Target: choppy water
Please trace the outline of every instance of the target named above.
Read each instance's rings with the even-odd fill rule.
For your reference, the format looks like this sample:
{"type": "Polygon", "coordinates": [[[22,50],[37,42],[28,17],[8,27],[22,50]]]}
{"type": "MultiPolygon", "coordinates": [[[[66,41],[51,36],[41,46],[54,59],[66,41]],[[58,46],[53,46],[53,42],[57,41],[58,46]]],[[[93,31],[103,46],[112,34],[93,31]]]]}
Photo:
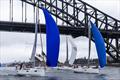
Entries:
{"type": "Polygon", "coordinates": [[[93,74],[89,74],[79,73],[65,72],[52,74],[50,74],[55,76],[53,77],[29,77],[31,76],[27,77],[13,76],[0,76],[0,80],[120,80],[120,68],[110,67],[106,67],[104,70],[105,75],[93,74]]]}

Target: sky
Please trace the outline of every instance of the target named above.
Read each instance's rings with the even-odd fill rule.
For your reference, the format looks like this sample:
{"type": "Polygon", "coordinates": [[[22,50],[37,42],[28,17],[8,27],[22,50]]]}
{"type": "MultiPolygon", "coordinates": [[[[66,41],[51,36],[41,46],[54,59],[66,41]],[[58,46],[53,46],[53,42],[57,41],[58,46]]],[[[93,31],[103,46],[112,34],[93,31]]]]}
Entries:
{"type": "MultiPolygon", "coordinates": [[[[29,61],[29,59],[31,55],[34,39],[34,34],[32,33],[26,33],[12,32],[8,32],[0,31],[0,61],[3,63],[5,63],[17,61],[29,61]]],[[[102,11],[120,20],[120,0],[83,0],[86,2],[97,8],[102,11]]],[[[74,39],[72,37],[73,42],[76,44],[77,48],[77,57],[75,58],[86,57],[88,56],[88,39],[85,37],[78,37],[74,39]]],[[[9,21],[9,4],[8,6],[9,0],[0,0],[0,20],[9,21]]],[[[65,35],[61,35],[60,38],[60,48],[59,61],[64,62],[66,58],[66,37],[65,35]]],[[[14,0],[14,6],[17,6],[14,9],[14,20],[17,21],[21,21],[21,15],[20,11],[21,9],[20,5],[21,5],[19,0],[14,0]]],[[[34,9],[33,8],[32,6],[29,6],[27,11],[28,21],[28,22],[32,22],[33,21],[33,17],[30,15],[34,15],[30,12],[34,9]]],[[[92,43],[91,54],[91,58],[97,58],[97,55],[95,46],[93,42],[92,43]]],[[[38,33],[38,41],[37,50],[37,54],[39,54],[41,53],[40,38],[38,33]]],[[[44,34],[42,34],[43,46],[44,52],[46,52],[46,45],[45,40],[46,35],[44,34]]],[[[40,12],[40,16],[42,23],[44,23],[44,19],[43,14],[44,13],[40,12]]],[[[69,42],[69,57],[70,59],[71,51],[71,45],[69,42]]],[[[69,38],[71,38],[71,36],[66,36],[69,38]]]]}

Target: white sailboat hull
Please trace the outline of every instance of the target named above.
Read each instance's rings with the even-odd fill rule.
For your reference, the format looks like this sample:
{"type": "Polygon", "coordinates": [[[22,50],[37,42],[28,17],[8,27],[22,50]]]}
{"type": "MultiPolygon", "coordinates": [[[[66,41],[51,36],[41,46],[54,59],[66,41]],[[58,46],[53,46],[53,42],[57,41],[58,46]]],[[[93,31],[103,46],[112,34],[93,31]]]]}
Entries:
{"type": "Polygon", "coordinates": [[[42,68],[30,68],[26,69],[22,69],[17,71],[17,75],[22,76],[45,76],[45,70],[42,68]]]}
{"type": "Polygon", "coordinates": [[[57,67],[57,70],[69,71],[71,71],[72,73],[73,69],[72,67],[64,66],[62,67],[57,67]]]}
{"type": "Polygon", "coordinates": [[[71,71],[69,72],[73,72],[72,68],[66,67],[49,67],[43,68],[45,67],[42,67],[38,68],[34,68],[22,69],[17,71],[17,75],[22,76],[47,76],[52,77],[58,73],[62,73],[67,71],[67,72],[71,71]]]}
{"type": "Polygon", "coordinates": [[[78,67],[80,68],[77,68],[73,69],[74,73],[84,73],[95,74],[99,74],[99,69],[97,68],[90,68],[92,67],[88,68],[78,67]]]}

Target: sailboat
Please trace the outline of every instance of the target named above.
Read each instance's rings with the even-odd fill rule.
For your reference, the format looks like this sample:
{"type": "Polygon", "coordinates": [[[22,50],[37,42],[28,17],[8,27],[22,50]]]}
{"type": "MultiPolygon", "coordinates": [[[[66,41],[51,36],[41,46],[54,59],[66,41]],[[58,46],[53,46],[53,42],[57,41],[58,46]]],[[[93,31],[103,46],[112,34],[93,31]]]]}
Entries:
{"type": "MultiPolygon", "coordinates": [[[[35,66],[35,55],[36,51],[37,39],[37,30],[38,26],[37,28],[38,24],[37,20],[36,18],[35,31],[35,39],[33,49],[31,59],[32,64],[33,62],[33,66],[32,68],[19,70],[17,71],[18,73],[18,75],[22,75],[27,76],[25,75],[36,76],[47,76],[47,72],[48,72],[47,70],[52,67],[56,67],[58,62],[59,51],[60,41],[59,31],[57,25],[52,17],[49,13],[47,9],[41,8],[44,14],[46,23],[46,45],[47,43],[46,48],[46,54],[47,52],[46,59],[46,66],[41,67],[37,68],[35,66]]],[[[37,15],[39,14],[36,14],[36,17],[38,17],[37,15]]]]}
{"type": "Polygon", "coordinates": [[[66,37],[66,60],[64,64],[65,65],[58,68],[60,70],[69,71],[73,71],[73,64],[76,58],[77,52],[77,47],[71,38],[66,37]],[[70,49],[72,49],[70,59],[68,59],[68,55],[69,57],[68,52],[68,38],[72,48],[70,49]]]}
{"type": "MultiPolygon", "coordinates": [[[[37,41],[38,27],[38,8],[36,8],[36,17],[35,30],[35,38],[33,48],[32,50],[32,54],[30,59],[30,63],[32,63],[32,67],[30,68],[22,68],[19,70],[17,70],[17,74],[21,76],[27,76],[28,75],[37,76],[41,75],[39,76],[44,76],[45,74],[44,70],[40,68],[41,69],[36,68],[35,65],[35,57],[37,45],[37,41]]],[[[21,64],[21,66],[22,66],[22,65],[21,64]]]]}
{"type": "Polygon", "coordinates": [[[88,62],[88,66],[81,68],[83,67],[81,67],[74,69],[74,72],[77,73],[93,73],[98,74],[99,72],[99,68],[94,68],[90,67],[89,61],[90,57],[90,53],[91,49],[90,51],[91,45],[91,40],[90,42],[91,38],[91,34],[92,32],[94,43],[95,41],[95,44],[97,52],[99,64],[100,68],[103,68],[106,64],[106,52],[105,47],[104,40],[102,36],[95,23],[93,24],[90,20],[89,25],[88,31],[89,41],[89,49],[88,62]]]}

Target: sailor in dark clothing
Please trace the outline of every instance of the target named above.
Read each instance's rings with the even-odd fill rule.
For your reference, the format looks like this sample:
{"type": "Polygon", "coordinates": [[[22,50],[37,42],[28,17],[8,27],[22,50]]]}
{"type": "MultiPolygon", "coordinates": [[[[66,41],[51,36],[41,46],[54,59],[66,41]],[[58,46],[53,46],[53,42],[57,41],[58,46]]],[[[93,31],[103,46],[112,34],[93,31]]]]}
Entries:
{"type": "Polygon", "coordinates": [[[23,65],[23,63],[21,63],[20,66],[20,71],[22,69],[23,65]]]}

